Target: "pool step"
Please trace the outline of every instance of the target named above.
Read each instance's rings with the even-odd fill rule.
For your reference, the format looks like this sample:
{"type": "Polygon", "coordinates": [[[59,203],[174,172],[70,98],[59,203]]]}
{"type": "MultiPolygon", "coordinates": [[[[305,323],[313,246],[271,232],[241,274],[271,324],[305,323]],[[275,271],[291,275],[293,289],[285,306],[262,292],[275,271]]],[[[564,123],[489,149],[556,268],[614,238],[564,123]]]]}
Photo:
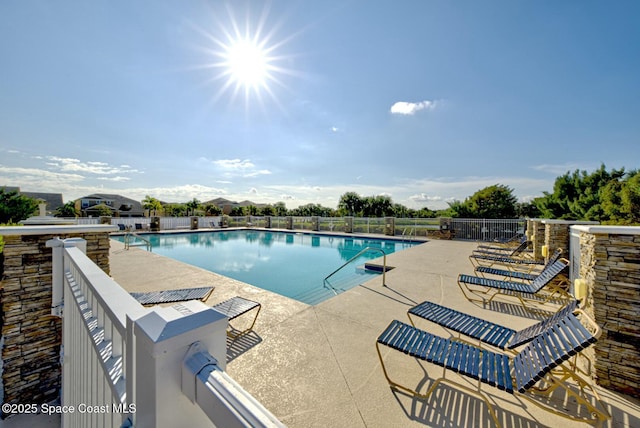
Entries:
{"type": "Polygon", "coordinates": [[[295,299],[311,305],[314,305],[335,296],[334,290],[339,294],[357,286],[373,278],[377,277],[381,271],[367,269],[365,265],[358,265],[351,273],[342,278],[339,276],[328,280],[328,288],[321,285],[292,297],[295,299]],[[354,276],[354,272],[358,274],[354,276]],[[333,287],[333,291],[330,287],[333,287]]]}

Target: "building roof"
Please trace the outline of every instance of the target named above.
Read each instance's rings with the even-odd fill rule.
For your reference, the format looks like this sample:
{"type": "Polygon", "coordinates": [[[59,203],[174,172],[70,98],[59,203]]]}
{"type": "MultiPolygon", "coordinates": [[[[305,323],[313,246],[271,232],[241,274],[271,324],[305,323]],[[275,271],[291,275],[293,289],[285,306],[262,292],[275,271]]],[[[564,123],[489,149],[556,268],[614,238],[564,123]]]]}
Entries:
{"type": "Polygon", "coordinates": [[[16,192],[22,195],[36,200],[43,201],[47,204],[46,209],[48,213],[52,213],[64,205],[62,193],[29,192],[20,190],[20,187],[10,186],[0,186],[1,189],[8,193],[11,192],[16,192]]]}
{"type": "Polygon", "coordinates": [[[64,205],[63,199],[63,195],[60,193],[54,193],[32,192],[19,192],[23,195],[29,197],[33,199],[40,200],[44,201],[47,205],[47,211],[53,212],[64,205]]]}
{"type": "Polygon", "coordinates": [[[77,201],[85,199],[101,200],[108,201],[106,200],[112,201],[111,207],[119,211],[128,212],[143,212],[142,204],[138,201],[116,194],[101,194],[95,193],[77,199],[77,201]]]}

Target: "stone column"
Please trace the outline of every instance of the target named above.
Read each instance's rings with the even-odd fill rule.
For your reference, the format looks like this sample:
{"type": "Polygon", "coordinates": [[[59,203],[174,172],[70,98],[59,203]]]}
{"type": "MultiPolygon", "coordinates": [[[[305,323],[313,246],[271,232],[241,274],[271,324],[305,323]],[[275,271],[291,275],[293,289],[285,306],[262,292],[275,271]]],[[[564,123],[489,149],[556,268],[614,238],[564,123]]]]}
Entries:
{"type": "Polygon", "coordinates": [[[390,236],[395,236],[395,218],[393,217],[385,217],[385,235],[390,236]]]}
{"type": "Polygon", "coordinates": [[[4,258],[2,279],[0,283],[0,301],[3,315],[2,333],[5,343],[1,351],[4,364],[2,379],[4,390],[4,403],[43,403],[58,398],[61,378],[60,365],[61,319],[52,315],[52,249],[45,244],[54,238],[82,238],[87,241],[86,254],[101,268],[109,274],[109,232],[116,231],[118,227],[103,225],[81,226],[32,226],[0,228],[0,233],[4,241],[4,258]]]}
{"type": "Polygon", "coordinates": [[[541,221],[545,226],[544,244],[547,247],[548,255],[552,254],[559,248],[563,250],[562,257],[569,259],[569,255],[570,227],[573,225],[596,225],[600,222],[577,221],[567,220],[550,220],[546,219],[541,221]]]}
{"type": "Polygon", "coordinates": [[[545,225],[543,224],[541,219],[532,220],[531,228],[532,227],[531,233],[533,245],[533,254],[535,259],[541,261],[544,259],[542,252],[542,246],[545,245],[545,225]]]}
{"type": "Polygon", "coordinates": [[[604,387],[634,396],[640,396],[640,316],[640,231],[640,227],[606,226],[575,226],[574,230],[580,230],[580,276],[587,284],[588,296],[585,310],[602,329],[602,334],[590,352],[594,366],[597,383],[604,387]]]}
{"type": "Polygon", "coordinates": [[[353,217],[345,217],[345,225],[344,232],[348,233],[352,233],[353,231],[353,217]]]}

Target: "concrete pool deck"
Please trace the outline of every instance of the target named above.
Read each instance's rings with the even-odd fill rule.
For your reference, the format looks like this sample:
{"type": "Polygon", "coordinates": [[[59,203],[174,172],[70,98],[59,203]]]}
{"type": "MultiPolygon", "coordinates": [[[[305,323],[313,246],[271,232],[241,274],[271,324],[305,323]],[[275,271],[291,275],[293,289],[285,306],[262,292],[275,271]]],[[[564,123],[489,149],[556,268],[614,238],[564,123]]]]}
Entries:
{"type": "MultiPolygon", "coordinates": [[[[260,302],[262,308],[253,332],[233,341],[228,339],[227,372],[288,427],[456,427],[460,426],[493,427],[494,423],[484,402],[476,396],[452,386],[441,385],[427,401],[419,399],[391,390],[382,372],[375,346],[377,337],[393,319],[407,321],[406,311],[412,306],[427,299],[517,329],[534,323],[517,305],[501,304],[486,309],[465,300],[456,283],[457,274],[474,272],[468,257],[477,244],[473,242],[431,240],[421,245],[387,256],[387,264],[396,268],[386,273],[386,287],[381,276],[317,305],[312,306],[137,248],[125,250],[123,244],[112,240],[110,255],[111,276],[128,291],[149,291],[210,285],[216,288],[206,302],[210,306],[237,295],[260,302]]],[[[544,426],[582,427],[587,425],[557,416],[511,394],[483,384],[483,390],[491,402],[503,426],[533,427],[544,426]]],[[[423,392],[443,373],[441,368],[385,348],[383,354],[392,377],[423,392]]],[[[598,388],[599,393],[613,419],[604,425],[611,427],[640,427],[640,399],[598,388]]],[[[447,337],[447,331],[425,321],[417,326],[423,329],[447,337]]],[[[24,426],[25,418],[12,418],[0,422],[2,426],[24,426]]],[[[476,383],[448,371],[447,376],[474,388],[476,383]]],[[[30,426],[50,426],[51,421],[39,416],[30,426]]],[[[556,406],[572,408],[572,404],[554,402],[556,406]]]]}
{"type": "MultiPolygon", "coordinates": [[[[188,265],[136,248],[125,250],[122,244],[112,241],[111,258],[111,274],[127,291],[144,291],[212,285],[216,288],[206,303],[212,305],[237,295],[261,302],[262,310],[252,333],[228,343],[228,373],[289,427],[313,427],[494,426],[484,401],[454,387],[441,385],[427,402],[391,390],[383,375],[375,347],[376,338],[394,318],[406,322],[406,309],[426,299],[517,329],[534,323],[516,305],[504,304],[497,310],[486,309],[465,300],[456,283],[457,274],[474,272],[467,257],[478,244],[473,242],[431,240],[424,244],[387,256],[387,264],[396,268],[386,273],[386,287],[379,277],[319,304],[312,306],[188,265]]],[[[584,426],[541,409],[525,400],[491,387],[483,387],[504,426],[584,426]]],[[[443,369],[384,348],[384,356],[394,376],[412,386],[420,386],[424,392],[434,379],[441,376],[443,369]]],[[[640,400],[597,388],[614,419],[606,425],[618,427],[640,426],[640,400]]],[[[425,322],[419,327],[437,334],[448,335],[443,329],[425,322]]]]}

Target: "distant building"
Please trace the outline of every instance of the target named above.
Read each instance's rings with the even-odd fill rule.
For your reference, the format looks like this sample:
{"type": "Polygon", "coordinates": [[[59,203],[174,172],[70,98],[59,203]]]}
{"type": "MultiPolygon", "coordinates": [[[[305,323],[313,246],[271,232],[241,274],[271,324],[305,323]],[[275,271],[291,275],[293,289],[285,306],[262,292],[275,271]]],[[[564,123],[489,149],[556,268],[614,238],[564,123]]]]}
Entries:
{"type": "Polygon", "coordinates": [[[255,206],[259,208],[262,208],[266,206],[266,204],[258,204],[251,201],[247,200],[240,202],[231,201],[220,197],[206,202],[201,205],[212,205],[216,206],[222,210],[223,214],[229,215],[234,208],[249,206],[255,206]]]}
{"type": "Polygon", "coordinates": [[[82,213],[82,217],[95,217],[100,216],[105,207],[111,211],[111,217],[144,217],[144,210],[140,202],[120,195],[110,194],[93,194],[80,198],[75,201],[75,208],[82,213]]]}
{"type": "Polygon", "coordinates": [[[46,203],[46,215],[54,215],[56,212],[56,210],[64,205],[63,201],[63,197],[61,193],[28,192],[21,191],[19,187],[4,186],[0,186],[0,189],[3,189],[6,193],[12,192],[16,192],[21,195],[31,198],[37,201],[46,203]]]}

